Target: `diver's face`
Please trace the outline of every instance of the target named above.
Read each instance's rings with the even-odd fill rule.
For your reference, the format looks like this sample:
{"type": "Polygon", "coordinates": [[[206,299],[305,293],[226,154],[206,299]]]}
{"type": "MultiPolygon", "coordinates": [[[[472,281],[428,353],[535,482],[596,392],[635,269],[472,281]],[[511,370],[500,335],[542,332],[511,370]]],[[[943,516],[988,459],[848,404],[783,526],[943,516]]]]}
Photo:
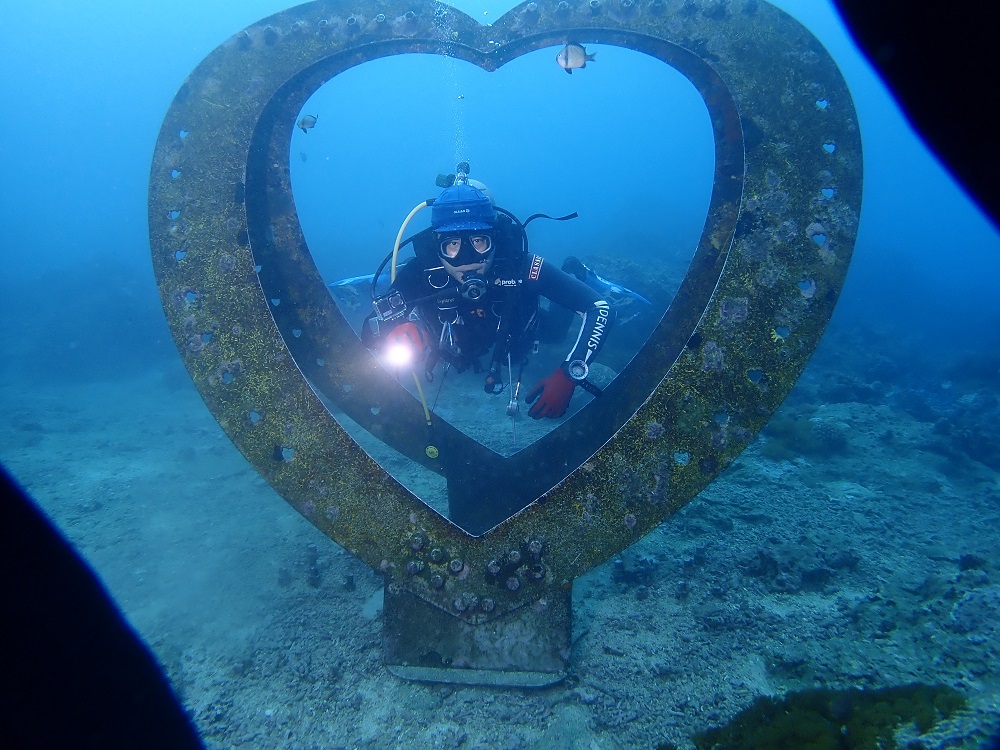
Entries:
{"type": "Polygon", "coordinates": [[[451,276],[460,282],[464,281],[466,276],[486,274],[491,266],[493,258],[493,240],[490,234],[480,231],[459,233],[440,233],[436,236],[439,243],[439,255],[445,268],[451,276]]]}

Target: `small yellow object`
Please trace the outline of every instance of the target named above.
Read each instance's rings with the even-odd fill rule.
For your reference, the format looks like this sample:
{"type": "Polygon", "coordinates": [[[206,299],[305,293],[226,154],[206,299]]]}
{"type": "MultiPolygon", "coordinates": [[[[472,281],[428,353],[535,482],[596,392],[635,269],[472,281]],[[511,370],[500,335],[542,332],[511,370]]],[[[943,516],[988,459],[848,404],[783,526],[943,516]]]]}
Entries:
{"type": "Polygon", "coordinates": [[[425,449],[425,453],[429,458],[434,459],[439,456],[439,451],[437,447],[433,445],[428,445],[425,449]]]}
{"type": "Polygon", "coordinates": [[[770,336],[771,336],[771,340],[775,343],[777,343],[784,340],[785,337],[779,334],[776,329],[772,329],[770,336]]]}

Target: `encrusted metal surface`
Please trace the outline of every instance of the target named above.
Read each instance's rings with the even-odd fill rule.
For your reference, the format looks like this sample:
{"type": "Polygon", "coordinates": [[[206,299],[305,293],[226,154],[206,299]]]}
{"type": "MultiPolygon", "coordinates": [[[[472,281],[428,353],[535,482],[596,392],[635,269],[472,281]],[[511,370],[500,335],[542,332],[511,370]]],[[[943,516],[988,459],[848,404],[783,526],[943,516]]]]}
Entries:
{"type": "MultiPolygon", "coordinates": [[[[393,674],[415,680],[459,682],[467,684],[519,687],[541,687],[563,680],[567,673],[572,645],[572,591],[570,586],[551,590],[539,600],[500,617],[478,625],[457,619],[400,587],[386,586],[383,632],[384,661],[393,674]]],[[[467,598],[460,606],[481,605],[467,598]]],[[[487,600],[487,608],[493,605],[487,600]]]]}
{"type": "MultiPolygon", "coordinates": [[[[482,623],[537,599],[625,548],[698,494],[750,442],[796,381],[833,311],[853,249],[861,198],[862,158],[855,110],[842,76],[820,43],[795,20],[762,0],[604,0],[524,3],[488,27],[439,2],[318,1],[286,10],[242,31],[210,54],[185,82],[165,118],[153,160],[149,201],[150,246],[166,314],[187,368],[210,409],[238,448],[284,498],[327,535],[388,576],[390,583],[470,623],[482,623]],[[420,407],[363,348],[326,291],[307,250],[294,209],[288,174],[289,137],[300,106],[320,85],[342,71],[382,56],[416,52],[446,54],[492,70],[533,49],[559,46],[567,39],[633,48],[659,58],[687,76],[706,99],[717,143],[715,184],[706,225],[686,281],[648,343],[602,398],[573,419],[591,437],[574,452],[563,427],[542,447],[546,455],[569,455],[577,469],[567,478],[545,474],[536,491],[545,497],[482,536],[472,537],[428,508],[365,454],[330,415],[311,385],[388,443],[434,469],[420,407]]],[[[447,425],[437,425],[445,450],[477,450],[447,425]]]]}

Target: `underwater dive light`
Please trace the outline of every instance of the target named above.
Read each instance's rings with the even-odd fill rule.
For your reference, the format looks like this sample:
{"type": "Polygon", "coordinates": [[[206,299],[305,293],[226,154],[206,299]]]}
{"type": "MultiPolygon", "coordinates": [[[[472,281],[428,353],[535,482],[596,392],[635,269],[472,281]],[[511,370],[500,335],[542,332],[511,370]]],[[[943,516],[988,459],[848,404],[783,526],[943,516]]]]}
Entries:
{"type": "Polygon", "coordinates": [[[386,362],[390,365],[396,368],[408,367],[413,361],[413,354],[412,349],[401,343],[390,346],[385,353],[386,362]]]}

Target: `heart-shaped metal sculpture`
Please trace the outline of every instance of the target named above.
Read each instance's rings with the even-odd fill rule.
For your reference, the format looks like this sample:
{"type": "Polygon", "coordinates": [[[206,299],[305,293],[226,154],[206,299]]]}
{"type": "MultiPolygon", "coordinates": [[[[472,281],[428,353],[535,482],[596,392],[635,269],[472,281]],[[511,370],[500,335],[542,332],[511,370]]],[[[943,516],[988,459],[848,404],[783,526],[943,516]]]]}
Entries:
{"type": "Polygon", "coordinates": [[[225,432],[273,487],[314,525],[387,576],[387,661],[433,679],[439,669],[483,671],[541,673],[514,684],[540,684],[565,669],[571,580],[628,546],[698,494],[751,441],[795,383],[833,311],[853,250],[861,198],[862,150],[854,106],[842,77],[822,45],[799,23],[763,0],[545,0],[521,4],[490,26],[434,2],[318,0],[272,16],[237,34],[209,55],[185,82],[165,118],[153,161],[148,214],[153,262],[170,326],[192,378],[225,432]],[[333,302],[309,254],[292,201],[288,157],[294,120],[309,95],[342,71],[383,56],[420,52],[456,57],[490,71],[532,50],[569,41],[623,46],[656,57],[684,74],[705,98],[715,137],[715,183],[704,231],[680,291],[648,341],[600,399],[531,447],[504,459],[437,419],[428,430],[420,404],[366,350],[333,302]],[[449,479],[449,492],[462,496],[461,480],[473,466],[491,512],[472,520],[473,536],[431,510],[370,458],[332,417],[323,400],[331,402],[384,442],[449,479]]]}

